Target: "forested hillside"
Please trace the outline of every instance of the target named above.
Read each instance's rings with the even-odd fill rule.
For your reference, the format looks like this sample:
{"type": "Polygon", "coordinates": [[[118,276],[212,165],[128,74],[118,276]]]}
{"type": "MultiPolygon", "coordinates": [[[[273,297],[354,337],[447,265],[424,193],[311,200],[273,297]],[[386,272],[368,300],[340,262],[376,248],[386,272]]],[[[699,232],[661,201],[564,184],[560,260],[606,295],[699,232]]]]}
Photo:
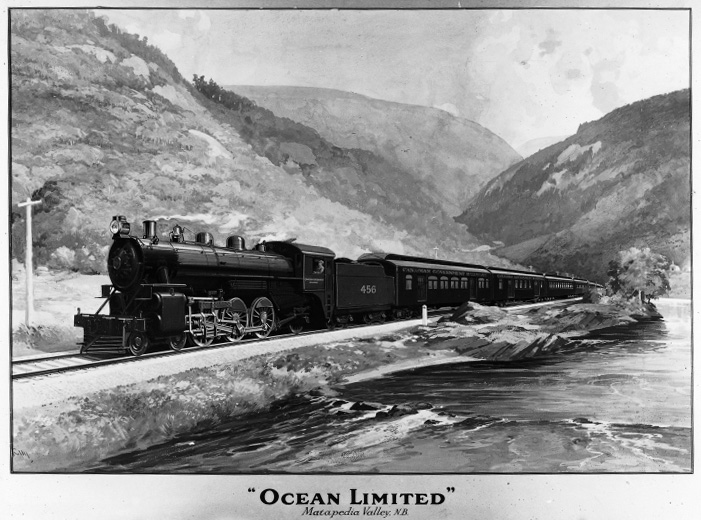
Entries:
{"type": "Polygon", "coordinates": [[[454,116],[441,109],[385,101],[343,91],[305,87],[267,86],[230,86],[232,90],[246,96],[277,114],[314,128],[326,139],[340,146],[365,150],[384,159],[388,163],[410,174],[426,195],[453,216],[459,214],[465,201],[475,195],[483,185],[521,158],[504,140],[473,121],[454,116]]]}
{"type": "Polygon", "coordinates": [[[161,234],[177,222],[188,229],[191,239],[196,231],[211,231],[219,244],[230,234],[243,234],[251,245],[262,239],[297,237],[299,241],[329,246],[340,256],[354,256],[372,249],[426,255],[438,247],[442,257],[493,263],[495,258],[462,252],[478,245],[404,170],[367,150],[343,148],[319,136],[313,128],[282,118],[242,97],[238,106],[225,104],[200,87],[181,77],[173,62],[145,39],[125,32],[86,10],[14,10],[11,14],[10,56],[11,60],[12,256],[23,260],[25,215],[15,204],[29,196],[43,198],[43,204],[35,210],[34,233],[36,264],[93,272],[104,272],[104,257],[110,241],[107,227],[112,215],[126,215],[137,229],[144,218],[159,219],[161,234]]]}
{"type": "Polygon", "coordinates": [[[690,101],[688,89],[657,96],[615,110],[599,120],[581,125],[576,135],[540,151],[511,167],[487,184],[469,204],[458,220],[486,240],[500,240],[508,246],[498,252],[513,260],[538,266],[542,269],[564,270],[585,275],[601,281],[605,280],[608,262],[620,251],[633,246],[640,248],[647,247],[665,256],[680,266],[688,266],[690,261],[691,194],[690,189],[690,101]]]}

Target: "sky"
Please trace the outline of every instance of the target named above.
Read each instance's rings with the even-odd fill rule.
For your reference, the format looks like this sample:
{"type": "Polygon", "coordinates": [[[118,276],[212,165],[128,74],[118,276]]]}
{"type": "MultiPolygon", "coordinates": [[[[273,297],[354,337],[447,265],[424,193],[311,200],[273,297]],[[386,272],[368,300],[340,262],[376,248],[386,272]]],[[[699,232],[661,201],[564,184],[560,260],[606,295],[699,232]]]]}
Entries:
{"type": "Polygon", "coordinates": [[[595,120],[616,108],[644,98],[689,87],[689,23],[687,11],[635,10],[329,10],[124,10],[97,11],[122,28],[146,37],[173,60],[187,80],[195,74],[213,78],[219,85],[288,85],[339,89],[391,101],[437,107],[484,125],[515,147],[541,137],[572,135],[580,123],[595,120]]]}

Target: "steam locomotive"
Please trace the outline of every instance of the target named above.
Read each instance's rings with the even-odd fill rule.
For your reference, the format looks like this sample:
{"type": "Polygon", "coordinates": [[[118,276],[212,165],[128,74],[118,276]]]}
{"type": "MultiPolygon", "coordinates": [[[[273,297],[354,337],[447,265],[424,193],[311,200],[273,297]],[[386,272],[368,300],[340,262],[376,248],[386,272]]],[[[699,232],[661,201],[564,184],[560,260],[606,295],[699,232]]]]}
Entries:
{"type": "Polygon", "coordinates": [[[244,238],[236,235],[227,237],[226,246],[215,246],[210,232],[197,233],[194,241],[186,240],[182,226],[174,226],[167,241],[159,239],[156,221],[144,220],[142,237],[131,234],[131,225],[124,216],[115,216],[110,224],[113,242],[107,260],[111,285],[102,285],[103,305],[93,314],[77,312],[73,323],[85,331],[80,353],[129,353],[139,357],[154,343],[166,343],[177,352],[187,345],[206,346],[218,340],[236,341],[248,335],[264,338],[276,330],[287,329],[297,334],[305,327],[317,328],[343,326],[353,322],[380,322],[419,315],[422,307],[454,307],[470,301],[501,305],[511,301],[524,301],[570,297],[582,294],[595,284],[583,279],[394,254],[376,253],[362,255],[356,261],[336,257],[331,249],[288,241],[262,242],[247,250],[244,238]],[[101,314],[106,305],[109,312],[101,314]]]}

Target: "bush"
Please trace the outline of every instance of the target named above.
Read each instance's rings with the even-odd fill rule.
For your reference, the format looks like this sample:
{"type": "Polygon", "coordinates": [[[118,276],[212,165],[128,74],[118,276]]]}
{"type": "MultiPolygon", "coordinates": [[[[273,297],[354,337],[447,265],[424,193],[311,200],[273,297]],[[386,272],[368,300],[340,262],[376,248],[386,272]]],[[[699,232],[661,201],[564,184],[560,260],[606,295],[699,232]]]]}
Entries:
{"type": "Polygon", "coordinates": [[[648,300],[667,294],[670,289],[669,279],[673,265],[665,256],[653,252],[647,247],[640,249],[632,247],[618,253],[618,257],[610,262],[608,274],[610,278],[607,284],[607,291],[611,294],[621,294],[628,298],[633,298],[639,296],[641,300],[648,300]]]}
{"type": "Polygon", "coordinates": [[[582,303],[591,303],[596,304],[601,302],[604,295],[603,290],[598,288],[593,287],[585,290],[585,291],[582,297],[582,303]]]}

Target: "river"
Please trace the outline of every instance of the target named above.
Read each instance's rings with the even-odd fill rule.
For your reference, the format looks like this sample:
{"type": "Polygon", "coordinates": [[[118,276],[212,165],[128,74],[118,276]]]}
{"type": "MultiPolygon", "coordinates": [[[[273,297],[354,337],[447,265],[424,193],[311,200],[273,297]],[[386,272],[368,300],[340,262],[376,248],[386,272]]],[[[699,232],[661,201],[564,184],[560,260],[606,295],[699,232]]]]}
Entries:
{"type": "Polygon", "coordinates": [[[550,357],[524,362],[464,362],[403,371],[339,388],[337,397],[295,398],[268,412],[233,421],[214,431],[109,459],[90,472],[178,473],[534,473],[691,472],[691,312],[689,302],[668,300],[657,304],[666,319],[596,331],[577,341],[577,348],[550,357]]]}

